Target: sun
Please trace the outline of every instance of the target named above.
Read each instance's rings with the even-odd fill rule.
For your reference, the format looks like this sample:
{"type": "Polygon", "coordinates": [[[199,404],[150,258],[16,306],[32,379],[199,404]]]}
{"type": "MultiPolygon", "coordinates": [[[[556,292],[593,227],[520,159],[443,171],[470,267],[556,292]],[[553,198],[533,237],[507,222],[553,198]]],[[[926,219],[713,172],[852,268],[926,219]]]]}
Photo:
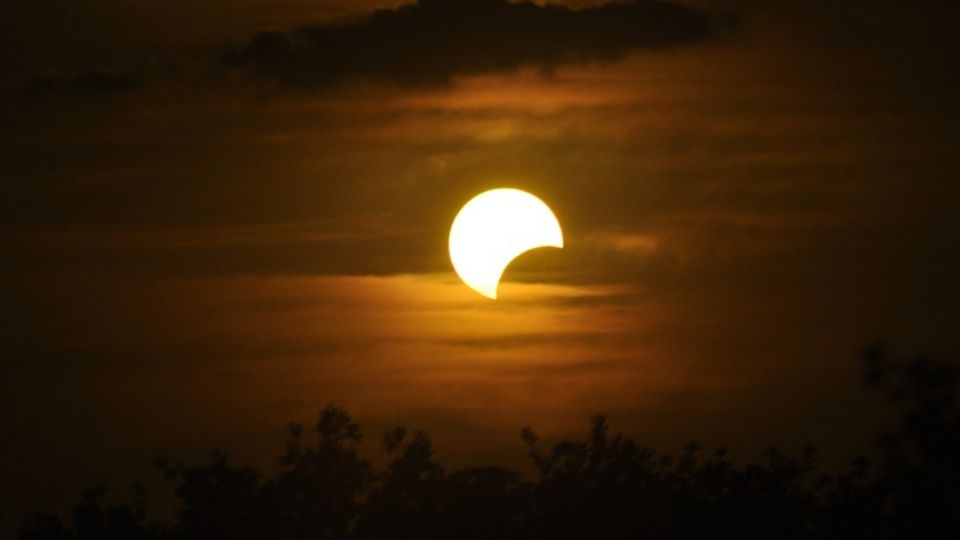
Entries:
{"type": "Polygon", "coordinates": [[[563,248],[563,237],[559,222],[550,208],[536,196],[521,190],[509,188],[502,188],[483,192],[466,203],[453,221],[449,238],[449,252],[454,269],[466,285],[482,295],[495,300],[500,280],[505,270],[516,257],[532,249],[543,247],[563,248]]]}

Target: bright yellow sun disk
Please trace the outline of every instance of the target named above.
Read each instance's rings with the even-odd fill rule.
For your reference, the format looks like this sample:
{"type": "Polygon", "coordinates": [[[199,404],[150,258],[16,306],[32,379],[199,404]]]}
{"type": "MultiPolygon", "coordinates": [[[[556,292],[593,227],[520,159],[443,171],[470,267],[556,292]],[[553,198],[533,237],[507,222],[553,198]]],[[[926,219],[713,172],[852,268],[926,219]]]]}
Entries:
{"type": "Polygon", "coordinates": [[[504,271],[515,258],[527,251],[541,247],[563,248],[563,237],[558,220],[546,204],[532,194],[516,189],[503,188],[484,192],[471,199],[458,213],[451,228],[449,240],[450,257],[454,268],[465,284],[486,297],[496,300],[498,286],[504,271]]]}

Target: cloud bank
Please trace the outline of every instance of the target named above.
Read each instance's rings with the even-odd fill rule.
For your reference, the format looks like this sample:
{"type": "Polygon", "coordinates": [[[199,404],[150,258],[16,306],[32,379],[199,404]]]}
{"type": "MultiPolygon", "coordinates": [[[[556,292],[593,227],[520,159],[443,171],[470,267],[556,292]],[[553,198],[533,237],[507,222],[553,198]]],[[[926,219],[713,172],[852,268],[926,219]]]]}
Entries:
{"type": "Polygon", "coordinates": [[[651,0],[612,2],[578,9],[556,4],[539,5],[528,2],[511,3],[506,0],[420,0],[416,3],[390,10],[377,10],[368,16],[325,26],[308,26],[289,32],[267,31],[257,34],[246,46],[223,57],[226,65],[236,68],[247,68],[283,85],[298,87],[324,87],[351,79],[387,81],[414,86],[435,86],[449,83],[454,77],[489,73],[508,72],[524,66],[536,66],[548,70],[564,64],[615,60],[634,50],[687,44],[704,40],[711,31],[711,17],[695,8],[651,0]]]}

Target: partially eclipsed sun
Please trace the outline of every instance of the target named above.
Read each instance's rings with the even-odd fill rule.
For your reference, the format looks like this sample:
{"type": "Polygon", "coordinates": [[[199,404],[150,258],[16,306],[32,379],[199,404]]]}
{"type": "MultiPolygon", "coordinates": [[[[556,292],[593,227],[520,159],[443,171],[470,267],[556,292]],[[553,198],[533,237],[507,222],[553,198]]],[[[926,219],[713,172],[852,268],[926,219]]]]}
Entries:
{"type": "Polygon", "coordinates": [[[449,252],[454,269],[466,285],[488,298],[496,299],[498,286],[504,271],[515,258],[529,250],[542,247],[563,248],[563,238],[559,222],[548,206],[534,195],[520,190],[504,188],[487,191],[478,195],[465,204],[453,221],[449,239],[449,252]]]}

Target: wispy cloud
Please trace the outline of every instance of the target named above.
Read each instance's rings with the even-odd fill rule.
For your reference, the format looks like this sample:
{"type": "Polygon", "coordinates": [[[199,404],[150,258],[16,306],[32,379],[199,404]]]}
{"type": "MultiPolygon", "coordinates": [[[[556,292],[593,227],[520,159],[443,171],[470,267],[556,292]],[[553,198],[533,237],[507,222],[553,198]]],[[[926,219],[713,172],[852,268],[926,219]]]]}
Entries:
{"type": "Polygon", "coordinates": [[[548,70],[570,63],[608,61],[620,58],[632,50],[694,43],[705,39],[710,34],[711,20],[707,14],[694,8],[652,0],[604,3],[576,9],[559,4],[512,3],[506,0],[420,0],[416,4],[376,11],[369,16],[322,26],[307,26],[291,32],[269,31],[258,34],[244,47],[223,58],[228,66],[249,68],[281,84],[299,87],[324,87],[350,79],[371,79],[416,86],[445,85],[458,76],[513,71],[524,66],[536,66],[548,70]]]}

